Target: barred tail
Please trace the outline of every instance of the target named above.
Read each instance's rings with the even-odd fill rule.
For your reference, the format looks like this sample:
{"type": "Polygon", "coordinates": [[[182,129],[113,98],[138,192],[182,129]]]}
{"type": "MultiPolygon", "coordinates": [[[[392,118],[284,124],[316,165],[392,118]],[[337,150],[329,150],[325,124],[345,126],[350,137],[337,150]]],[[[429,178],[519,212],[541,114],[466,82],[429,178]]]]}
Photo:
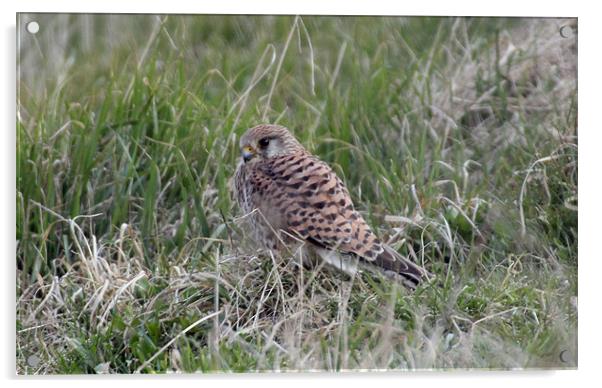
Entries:
{"type": "Polygon", "coordinates": [[[422,281],[426,278],[427,271],[413,262],[401,255],[392,248],[385,244],[383,244],[384,251],[380,253],[372,263],[387,272],[391,272],[395,275],[400,275],[404,280],[404,284],[410,288],[414,289],[422,281]]]}

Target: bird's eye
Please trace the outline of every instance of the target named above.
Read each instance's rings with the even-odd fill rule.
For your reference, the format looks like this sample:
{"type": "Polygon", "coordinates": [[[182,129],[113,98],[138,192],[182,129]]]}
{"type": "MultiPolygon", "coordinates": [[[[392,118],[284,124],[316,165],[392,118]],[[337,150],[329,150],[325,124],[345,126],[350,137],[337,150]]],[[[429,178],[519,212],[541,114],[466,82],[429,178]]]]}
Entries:
{"type": "Polygon", "coordinates": [[[269,138],[263,138],[258,141],[258,145],[262,148],[266,148],[269,144],[270,140],[269,138]]]}

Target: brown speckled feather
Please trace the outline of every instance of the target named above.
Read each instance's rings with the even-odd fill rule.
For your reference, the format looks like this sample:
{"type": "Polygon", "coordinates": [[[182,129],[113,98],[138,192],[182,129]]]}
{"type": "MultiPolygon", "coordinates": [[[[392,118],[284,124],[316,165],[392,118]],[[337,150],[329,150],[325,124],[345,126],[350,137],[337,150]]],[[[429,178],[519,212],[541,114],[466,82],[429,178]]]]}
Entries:
{"type": "Polygon", "coordinates": [[[246,213],[259,212],[251,215],[257,234],[256,238],[262,241],[270,249],[278,249],[278,238],[273,232],[281,230],[319,247],[354,255],[385,270],[408,277],[416,284],[424,274],[421,268],[403,258],[393,250],[381,243],[360,214],[355,210],[348,191],[342,182],[327,164],[307,152],[284,127],[270,126],[259,126],[249,130],[241,141],[241,146],[251,142],[255,148],[262,148],[256,144],[260,139],[270,138],[272,143],[280,143],[271,147],[277,151],[270,150],[270,141],[265,148],[265,155],[254,156],[246,163],[242,162],[237,169],[235,180],[237,199],[242,210],[246,213]],[[280,148],[286,148],[287,141],[289,147],[281,152],[280,148]]]}

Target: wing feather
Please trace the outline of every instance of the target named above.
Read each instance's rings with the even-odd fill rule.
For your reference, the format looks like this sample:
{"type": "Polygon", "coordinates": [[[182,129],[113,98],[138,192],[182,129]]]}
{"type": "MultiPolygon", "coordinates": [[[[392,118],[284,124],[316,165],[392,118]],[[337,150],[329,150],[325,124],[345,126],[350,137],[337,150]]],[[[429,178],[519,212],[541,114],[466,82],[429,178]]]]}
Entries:
{"type": "Polygon", "coordinates": [[[292,156],[273,158],[259,167],[263,176],[269,178],[273,186],[271,191],[285,193],[284,202],[274,194],[269,195],[269,201],[284,217],[282,224],[288,226],[286,230],[329,249],[355,254],[369,261],[375,260],[383,250],[381,243],[360,214],[355,210],[348,191],[343,183],[326,163],[307,153],[299,153],[292,156]]]}

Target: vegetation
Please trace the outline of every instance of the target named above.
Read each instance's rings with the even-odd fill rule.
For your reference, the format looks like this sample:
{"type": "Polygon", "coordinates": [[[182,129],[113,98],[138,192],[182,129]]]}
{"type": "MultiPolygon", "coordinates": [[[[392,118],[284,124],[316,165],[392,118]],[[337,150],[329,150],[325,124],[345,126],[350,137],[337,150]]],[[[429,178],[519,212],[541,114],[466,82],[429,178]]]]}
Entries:
{"type": "Polygon", "coordinates": [[[576,37],[562,38],[557,29],[577,22],[557,19],[342,17],[63,15],[20,15],[17,144],[17,372],[21,374],[72,373],[144,373],[228,371],[472,368],[575,368],[577,364],[577,128],[576,37]],[[296,258],[258,253],[244,235],[244,222],[230,194],[230,180],[239,157],[238,137],[245,129],[264,121],[288,126],[305,146],[331,165],[348,186],[356,204],[380,236],[400,252],[425,265],[434,277],[414,292],[366,272],[350,280],[326,269],[310,270],[298,266],[296,258]],[[41,24],[36,36],[25,32],[24,23],[32,18],[41,24]]]}

